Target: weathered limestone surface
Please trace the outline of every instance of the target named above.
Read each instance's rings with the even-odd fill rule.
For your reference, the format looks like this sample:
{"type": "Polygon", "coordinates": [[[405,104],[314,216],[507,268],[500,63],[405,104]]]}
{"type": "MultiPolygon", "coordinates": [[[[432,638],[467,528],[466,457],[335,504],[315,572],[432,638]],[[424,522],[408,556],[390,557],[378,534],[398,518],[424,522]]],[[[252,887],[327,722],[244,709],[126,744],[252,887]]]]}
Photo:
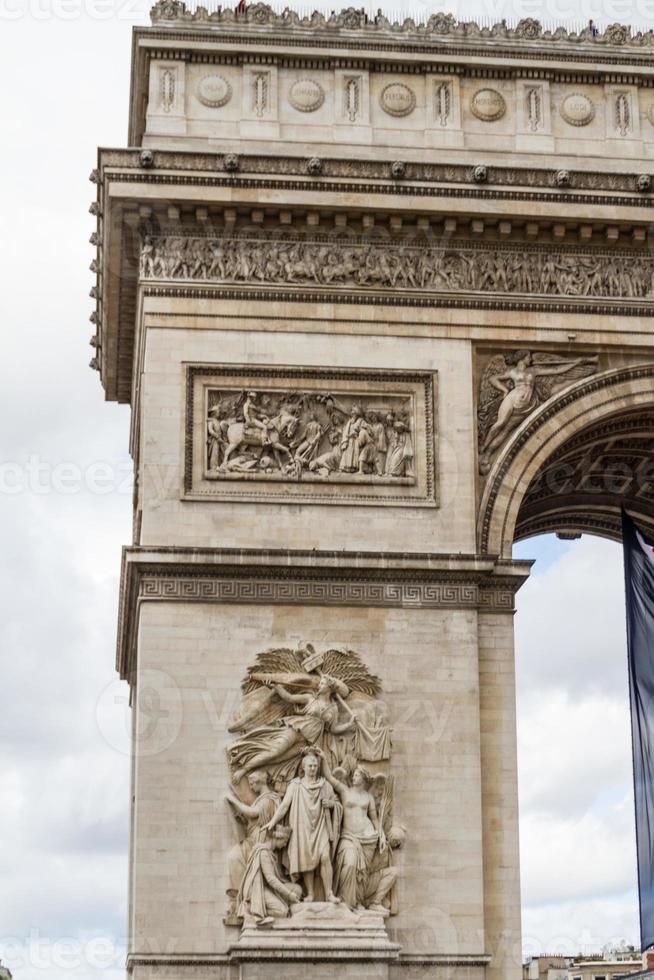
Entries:
{"type": "Polygon", "coordinates": [[[547,32],[534,20],[482,29],[438,14],[422,25],[368,21],[356,10],[304,19],[254,3],[245,14],[189,12],[179,0],[159,0],[151,27],[135,30],[129,150],[101,149],[96,170],[94,360],[108,398],[131,403],[135,482],[133,539],[124,554],[117,660],[133,691],[134,741],[128,968],[136,980],[267,980],[343,976],[345,980],[519,980],[521,972],[513,611],[530,563],[511,561],[513,538],[549,530],[617,535],[620,502],[654,525],[652,478],[647,468],[654,422],[651,328],[654,287],[648,246],[654,159],[653,35],[612,25],[602,34],[547,32]],[[290,848],[306,847],[313,803],[317,826],[331,828],[334,851],[316,831],[318,860],[290,879],[290,848]],[[289,788],[307,803],[299,818],[278,811],[289,788]],[[600,480],[628,455],[634,468],[619,484],[600,480]],[[343,907],[329,913],[329,865],[343,907]]]}

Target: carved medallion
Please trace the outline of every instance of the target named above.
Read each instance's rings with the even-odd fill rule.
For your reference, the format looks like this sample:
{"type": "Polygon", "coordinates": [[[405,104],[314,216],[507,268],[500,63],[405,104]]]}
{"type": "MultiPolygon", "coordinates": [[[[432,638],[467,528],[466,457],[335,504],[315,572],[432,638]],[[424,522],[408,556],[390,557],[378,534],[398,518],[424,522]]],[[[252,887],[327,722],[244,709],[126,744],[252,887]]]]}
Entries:
{"type": "Polygon", "coordinates": [[[576,126],[585,126],[591,123],[595,116],[595,107],[592,101],[585,95],[581,93],[571,93],[564,98],[560,107],[560,113],[562,117],[569,125],[576,126]]]}
{"type": "Polygon", "coordinates": [[[197,88],[197,96],[199,101],[204,105],[213,108],[219,108],[225,105],[230,101],[232,93],[232,88],[229,82],[221,75],[214,74],[203,77],[199,82],[197,88]]]}
{"type": "Polygon", "coordinates": [[[242,683],[242,701],[227,727],[235,737],[226,750],[232,783],[225,801],[235,820],[245,825],[245,841],[234,845],[227,854],[230,906],[225,924],[262,927],[271,926],[275,918],[296,919],[309,912],[309,918],[334,914],[333,905],[340,906],[339,921],[331,929],[352,929],[351,912],[382,916],[375,926],[383,928],[383,918],[398,911],[394,891],[398,875],[393,853],[405,843],[406,830],[394,821],[395,780],[389,769],[392,747],[390,721],[386,703],[380,699],[381,683],[355,651],[339,646],[318,652],[309,642],[296,648],[278,647],[259,653],[242,683]]]}
{"type": "Polygon", "coordinates": [[[401,372],[348,372],[296,369],[205,368],[189,368],[186,491],[191,496],[270,501],[277,499],[320,502],[435,506],[434,400],[434,375],[401,372]]]}
{"type": "Polygon", "coordinates": [[[646,111],[647,117],[652,126],[654,126],[654,103],[651,103],[648,107],[646,111]]]}
{"type": "Polygon", "coordinates": [[[297,110],[303,112],[312,112],[316,111],[323,105],[325,97],[325,92],[321,85],[313,79],[307,78],[300,78],[294,82],[290,89],[289,96],[289,103],[297,110]]]}
{"type": "Polygon", "coordinates": [[[407,116],[413,111],[416,105],[416,97],[414,91],[406,85],[402,83],[390,83],[383,88],[380,94],[380,104],[382,108],[387,114],[398,117],[407,116]]]}
{"type": "Polygon", "coordinates": [[[493,122],[498,120],[504,116],[506,112],[506,103],[504,98],[498,91],[489,88],[485,88],[477,91],[473,96],[470,103],[470,107],[473,114],[477,118],[485,122],[493,122]]]}

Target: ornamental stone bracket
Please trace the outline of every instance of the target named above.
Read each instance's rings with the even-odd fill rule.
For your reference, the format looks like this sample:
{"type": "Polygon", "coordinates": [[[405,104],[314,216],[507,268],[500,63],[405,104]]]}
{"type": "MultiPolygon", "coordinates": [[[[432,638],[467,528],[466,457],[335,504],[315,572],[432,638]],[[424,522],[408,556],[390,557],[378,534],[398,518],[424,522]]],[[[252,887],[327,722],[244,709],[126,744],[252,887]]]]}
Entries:
{"type": "Polygon", "coordinates": [[[117,647],[117,668],[122,678],[130,679],[136,666],[136,644],[139,610],[141,602],[211,602],[252,605],[289,605],[379,607],[421,609],[474,609],[483,613],[514,613],[514,596],[529,574],[532,561],[497,560],[494,556],[466,555],[436,556],[426,553],[400,553],[217,549],[151,548],[136,545],[123,550],[117,647]]]}

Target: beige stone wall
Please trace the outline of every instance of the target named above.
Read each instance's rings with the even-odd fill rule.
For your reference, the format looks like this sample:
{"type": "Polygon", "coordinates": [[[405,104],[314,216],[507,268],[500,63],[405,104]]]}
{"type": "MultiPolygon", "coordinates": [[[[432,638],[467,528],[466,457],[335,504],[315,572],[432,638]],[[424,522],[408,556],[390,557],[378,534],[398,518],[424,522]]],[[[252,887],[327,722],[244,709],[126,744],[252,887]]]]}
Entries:
{"type": "Polygon", "coordinates": [[[399,342],[390,329],[388,337],[334,336],[327,333],[286,333],[278,321],[262,319],[255,330],[220,330],[220,320],[210,321],[211,329],[148,327],[145,343],[144,371],[141,384],[139,466],[143,512],[141,543],[212,547],[308,548],[394,551],[475,552],[474,423],[471,348],[467,342],[444,339],[413,338],[399,342]],[[440,507],[419,509],[389,506],[289,505],[284,504],[222,503],[182,501],[185,394],[185,363],[281,366],[406,369],[438,373],[436,417],[437,438],[436,477],[440,507]]]}
{"type": "MultiPolygon", "coordinates": [[[[479,708],[476,611],[350,608],[343,609],[145,602],[140,614],[135,785],[136,800],[131,891],[133,914],[133,953],[223,954],[239,934],[221,923],[226,906],[225,850],[238,839],[223,797],[229,781],[225,750],[230,738],[225,723],[238,700],[240,679],[258,651],[270,644],[293,645],[301,639],[318,644],[347,644],[361,654],[371,671],[383,678],[383,697],[390,707],[393,726],[392,770],[396,779],[395,821],[406,825],[408,841],[398,857],[400,914],[388,921],[391,937],[402,943],[404,955],[481,955],[484,943],[479,708]]],[[[478,976],[467,969],[454,978],[478,976]]]]}

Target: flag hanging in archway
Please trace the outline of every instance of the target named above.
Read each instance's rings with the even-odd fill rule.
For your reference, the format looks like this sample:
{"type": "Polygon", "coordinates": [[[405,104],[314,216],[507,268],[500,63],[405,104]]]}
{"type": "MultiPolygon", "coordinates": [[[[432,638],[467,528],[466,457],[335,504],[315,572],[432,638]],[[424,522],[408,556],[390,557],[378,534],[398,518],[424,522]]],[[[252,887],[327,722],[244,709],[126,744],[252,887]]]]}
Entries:
{"type": "Polygon", "coordinates": [[[640,531],[623,509],[622,514],[623,543],[626,593],[626,611],[634,780],[635,811],[640,913],[641,947],[643,951],[654,945],[654,543],[640,531]]]}

